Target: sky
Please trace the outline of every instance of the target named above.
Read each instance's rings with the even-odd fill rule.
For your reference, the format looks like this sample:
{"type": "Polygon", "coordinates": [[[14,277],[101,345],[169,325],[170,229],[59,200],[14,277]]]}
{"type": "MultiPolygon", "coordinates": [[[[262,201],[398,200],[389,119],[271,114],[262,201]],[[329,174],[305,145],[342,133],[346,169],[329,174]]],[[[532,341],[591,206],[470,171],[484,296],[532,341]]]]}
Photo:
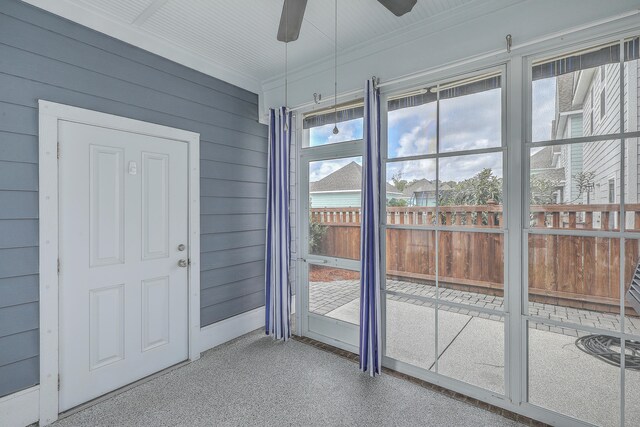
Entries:
{"type": "MultiPolygon", "coordinates": [[[[440,101],[440,152],[446,152],[497,147],[501,145],[501,89],[487,91],[440,101]]],[[[388,154],[390,158],[436,153],[436,103],[427,104],[391,111],[388,115],[388,154]]],[[[459,181],[470,178],[485,168],[491,168],[495,176],[502,177],[502,153],[491,153],[439,158],[439,179],[445,181],[459,181]]],[[[532,129],[533,141],[550,139],[552,122],[555,112],[555,78],[533,81],[533,106],[532,129]]],[[[337,124],[341,132],[337,135],[332,134],[333,124],[312,128],[310,145],[314,146],[362,138],[362,118],[337,124]]],[[[387,162],[387,182],[398,172],[408,181],[425,178],[431,180],[436,178],[436,163],[434,159],[387,162]]],[[[310,180],[316,181],[345,165],[354,159],[338,159],[312,163],[310,167],[310,180]]]]}

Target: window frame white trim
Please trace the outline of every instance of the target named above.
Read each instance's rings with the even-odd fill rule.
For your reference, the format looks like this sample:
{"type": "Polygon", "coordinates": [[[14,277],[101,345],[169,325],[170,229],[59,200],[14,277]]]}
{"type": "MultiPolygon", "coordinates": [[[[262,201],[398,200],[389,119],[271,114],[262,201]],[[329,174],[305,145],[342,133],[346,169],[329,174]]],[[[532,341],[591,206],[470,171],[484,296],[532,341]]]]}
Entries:
{"type": "Polygon", "coordinates": [[[39,294],[40,377],[39,394],[39,415],[40,425],[47,425],[58,419],[59,334],[58,330],[59,314],[58,268],[59,216],[58,149],[59,121],[69,121],[180,141],[188,144],[189,218],[188,255],[190,262],[188,269],[188,335],[189,361],[197,360],[200,356],[200,194],[199,146],[200,135],[197,133],[48,101],[40,99],[38,103],[39,107],[39,294]]]}

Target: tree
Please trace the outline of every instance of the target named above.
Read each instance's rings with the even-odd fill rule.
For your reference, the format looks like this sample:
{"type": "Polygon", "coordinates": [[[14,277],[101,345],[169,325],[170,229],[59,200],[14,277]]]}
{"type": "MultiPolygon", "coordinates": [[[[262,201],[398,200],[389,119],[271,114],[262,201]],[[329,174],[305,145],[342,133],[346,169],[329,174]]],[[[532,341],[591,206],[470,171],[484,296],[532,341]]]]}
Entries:
{"type": "Polygon", "coordinates": [[[388,199],[387,206],[394,207],[404,207],[408,206],[408,204],[406,200],[402,199],[399,199],[393,198],[389,200],[388,199]]]}
{"type": "Polygon", "coordinates": [[[585,172],[580,172],[573,176],[576,183],[577,189],[579,193],[577,199],[581,198],[585,192],[587,195],[587,203],[589,203],[589,193],[594,190],[594,186],[595,172],[591,171],[587,171],[585,172]]]}
{"type": "Polygon", "coordinates": [[[399,171],[395,173],[394,173],[392,177],[392,181],[394,186],[400,191],[404,191],[404,190],[408,184],[407,180],[402,179],[402,173],[403,172],[399,171]]]}
{"type": "Polygon", "coordinates": [[[450,183],[452,190],[439,190],[439,205],[484,205],[491,201],[497,203],[502,203],[502,179],[495,176],[490,168],[485,168],[473,177],[456,183],[450,183]]]}
{"type": "Polygon", "coordinates": [[[530,203],[535,205],[542,204],[551,204],[556,202],[556,198],[555,193],[559,183],[548,179],[542,178],[537,175],[532,175],[530,179],[530,203]]]}

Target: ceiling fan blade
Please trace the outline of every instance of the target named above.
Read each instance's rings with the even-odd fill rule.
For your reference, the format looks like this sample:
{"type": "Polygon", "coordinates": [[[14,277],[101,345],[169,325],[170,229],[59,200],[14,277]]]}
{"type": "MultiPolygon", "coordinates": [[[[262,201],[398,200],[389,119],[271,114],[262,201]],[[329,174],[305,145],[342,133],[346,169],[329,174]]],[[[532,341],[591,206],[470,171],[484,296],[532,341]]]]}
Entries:
{"type": "Polygon", "coordinates": [[[306,7],[307,0],[285,0],[283,6],[277,37],[277,41],[288,42],[294,41],[298,39],[306,7]]]}
{"type": "Polygon", "coordinates": [[[398,17],[410,12],[417,2],[417,0],[378,0],[381,4],[398,17]]]}

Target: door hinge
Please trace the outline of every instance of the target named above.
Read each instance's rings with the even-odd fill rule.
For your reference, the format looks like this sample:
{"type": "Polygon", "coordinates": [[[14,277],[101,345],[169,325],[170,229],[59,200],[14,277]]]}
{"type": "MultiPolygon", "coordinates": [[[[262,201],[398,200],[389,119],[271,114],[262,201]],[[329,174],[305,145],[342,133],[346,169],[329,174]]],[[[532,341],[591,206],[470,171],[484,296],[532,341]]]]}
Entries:
{"type": "Polygon", "coordinates": [[[61,265],[59,257],[57,260],[57,272],[58,274],[60,273],[61,265]]]}
{"type": "Polygon", "coordinates": [[[58,374],[57,383],[57,388],[59,392],[60,389],[61,380],[60,378],[60,374],[58,374]]]}
{"type": "Polygon", "coordinates": [[[60,143],[58,141],[57,146],[57,159],[60,159],[60,155],[61,151],[60,147],[60,143]]]}

